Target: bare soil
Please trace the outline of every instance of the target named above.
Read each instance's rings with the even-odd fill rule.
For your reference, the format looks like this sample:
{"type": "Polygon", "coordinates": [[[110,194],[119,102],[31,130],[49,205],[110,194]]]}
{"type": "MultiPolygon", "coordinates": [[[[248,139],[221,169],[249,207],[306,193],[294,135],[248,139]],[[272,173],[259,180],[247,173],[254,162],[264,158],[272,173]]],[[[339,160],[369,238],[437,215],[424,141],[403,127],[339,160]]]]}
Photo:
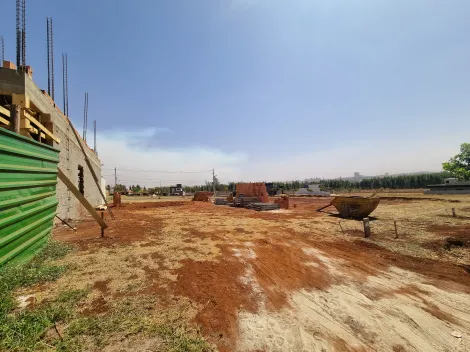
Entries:
{"type": "MultiPolygon", "coordinates": [[[[288,210],[261,212],[191,201],[151,202],[137,202],[113,209],[116,219],[105,218],[110,226],[101,239],[99,227],[90,220],[79,223],[77,234],[62,227],[54,232],[54,238],[76,244],[78,249],[62,261],[75,266],[67,276],[37,292],[38,300],[66,288],[91,287],[93,293],[82,308],[87,315],[105,313],[113,301],[125,297],[154,296],[157,300],[156,311],[176,310],[180,312],[178,319],[199,327],[203,335],[220,351],[461,351],[470,350],[470,275],[467,268],[470,264],[469,232],[470,198],[462,197],[459,202],[450,204],[447,199],[423,199],[414,194],[405,194],[410,198],[395,197],[384,200],[373,214],[371,238],[362,238],[362,222],[340,219],[332,214],[315,212],[317,208],[328,203],[329,198],[291,198],[292,207],[288,210]],[[446,246],[448,237],[461,240],[463,244],[446,246]],[[453,218],[448,212],[455,206],[461,218],[453,218]],[[398,222],[399,236],[395,239],[393,220],[398,222]],[[459,339],[450,334],[459,330],[464,336],[459,339]]],[[[121,340],[115,348],[127,349],[121,340]]]]}

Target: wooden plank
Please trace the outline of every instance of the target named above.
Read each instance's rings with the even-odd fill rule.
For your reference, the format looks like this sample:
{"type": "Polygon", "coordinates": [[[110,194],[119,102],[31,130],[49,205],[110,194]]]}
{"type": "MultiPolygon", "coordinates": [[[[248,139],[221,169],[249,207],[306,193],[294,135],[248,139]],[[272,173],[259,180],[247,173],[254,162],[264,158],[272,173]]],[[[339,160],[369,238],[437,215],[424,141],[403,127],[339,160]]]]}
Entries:
{"type": "Polygon", "coordinates": [[[80,192],[70,179],[66,176],[60,168],[58,168],[58,177],[67,187],[94,218],[103,229],[107,228],[108,226],[104,220],[100,216],[94,208],[86,199],[80,192]]]}
{"type": "Polygon", "coordinates": [[[10,117],[10,111],[2,106],[0,106],[0,113],[1,113],[6,116],[9,117],[10,117]]]}
{"type": "Polygon", "coordinates": [[[16,105],[12,105],[11,108],[11,114],[10,119],[11,123],[10,126],[10,130],[14,132],[19,134],[20,133],[20,129],[21,111],[20,113],[21,108],[20,107],[16,105]]]}
{"type": "Polygon", "coordinates": [[[40,130],[44,132],[46,136],[52,139],[58,143],[60,143],[60,139],[57,137],[51,132],[35,118],[27,112],[23,110],[22,109],[25,118],[26,118],[31,122],[37,126],[40,130]]]}
{"type": "Polygon", "coordinates": [[[6,126],[10,125],[10,122],[2,117],[0,115],[0,123],[4,125],[8,125],[6,126]]]}

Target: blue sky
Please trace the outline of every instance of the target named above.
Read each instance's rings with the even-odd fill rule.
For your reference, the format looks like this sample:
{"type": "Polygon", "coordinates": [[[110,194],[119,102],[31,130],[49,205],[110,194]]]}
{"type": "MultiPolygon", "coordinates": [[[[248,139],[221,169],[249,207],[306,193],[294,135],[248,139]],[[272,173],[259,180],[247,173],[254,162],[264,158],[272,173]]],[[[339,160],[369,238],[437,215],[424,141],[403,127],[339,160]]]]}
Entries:
{"type": "MultiPolygon", "coordinates": [[[[470,2],[463,0],[440,1],[436,0],[357,0],[318,1],[310,0],[215,0],[61,1],[52,0],[44,2],[27,1],[27,62],[35,69],[34,78],[40,87],[47,87],[45,16],[53,16],[56,62],[56,100],[62,105],[60,52],[67,52],[69,59],[69,112],[78,129],[82,129],[83,93],[89,91],[89,120],[98,120],[98,150],[105,168],[201,171],[214,168],[222,180],[274,180],[313,177],[347,176],[356,171],[366,174],[393,173],[440,169],[440,164],[458,151],[459,144],[468,140],[470,125],[470,39],[470,2]]],[[[15,1],[9,0],[2,5],[0,32],[5,38],[6,57],[14,61],[15,1]]],[[[128,172],[119,178],[153,182],[169,175],[128,172]]],[[[199,182],[210,177],[202,173],[189,183],[199,182]]],[[[186,175],[173,175],[172,180],[186,180],[186,175]]]]}

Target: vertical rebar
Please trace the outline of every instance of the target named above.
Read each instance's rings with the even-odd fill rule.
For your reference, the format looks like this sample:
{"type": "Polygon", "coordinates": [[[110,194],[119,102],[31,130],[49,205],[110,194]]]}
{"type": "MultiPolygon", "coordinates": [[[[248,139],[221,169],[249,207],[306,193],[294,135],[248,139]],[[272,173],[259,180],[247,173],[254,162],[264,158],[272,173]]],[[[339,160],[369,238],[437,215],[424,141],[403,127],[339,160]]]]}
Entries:
{"type": "Polygon", "coordinates": [[[66,116],[69,116],[69,111],[68,106],[69,108],[68,101],[68,56],[69,55],[65,54],[65,75],[66,93],[66,116]]]}
{"type": "Polygon", "coordinates": [[[18,70],[21,64],[21,31],[20,27],[21,23],[21,18],[20,14],[21,14],[20,8],[21,0],[16,0],[16,63],[18,70]]]}
{"type": "Polygon", "coordinates": [[[50,51],[51,71],[51,96],[54,101],[55,97],[55,88],[54,79],[55,81],[54,74],[54,48],[53,29],[52,18],[50,18],[50,51]]]}
{"type": "Polygon", "coordinates": [[[62,55],[62,66],[63,90],[63,111],[65,115],[66,103],[66,96],[65,79],[65,57],[63,52],[62,55]]]}
{"type": "Polygon", "coordinates": [[[1,58],[0,65],[3,65],[3,61],[5,60],[4,51],[4,40],[3,36],[0,36],[1,48],[1,58]]]}
{"type": "Polygon", "coordinates": [[[22,61],[23,69],[26,65],[26,0],[23,0],[22,3],[22,61]]]}
{"type": "Polygon", "coordinates": [[[62,63],[63,83],[63,110],[64,115],[68,116],[68,66],[68,61],[67,54],[62,53],[62,63]]]}
{"type": "Polygon", "coordinates": [[[46,17],[46,33],[47,39],[46,37],[47,47],[47,62],[48,68],[47,66],[48,80],[48,88],[47,93],[48,91],[49,96],[51,96],[51,81],[50,62],[50,32],[49,17],[46,17]]]}

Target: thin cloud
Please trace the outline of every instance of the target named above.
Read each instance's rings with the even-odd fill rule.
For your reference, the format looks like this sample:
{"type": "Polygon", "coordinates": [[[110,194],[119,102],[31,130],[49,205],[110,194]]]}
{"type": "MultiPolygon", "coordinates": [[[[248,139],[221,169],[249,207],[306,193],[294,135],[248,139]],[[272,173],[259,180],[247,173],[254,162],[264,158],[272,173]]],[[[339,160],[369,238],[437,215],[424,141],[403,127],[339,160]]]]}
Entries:
{"type": "Polygon", "coordinates": [[[199,147],[174,149],[157,147],[146,147],[145,139],[150,138],[155,134],[155,129],[150,128],[137,131],[113,131],[102,133],[97,135],[99,143],[98,153],[103,165],[103,173],[108,184],[114,184],[113,168],[117,167],[118,182],[129,185],[138,183],[147,187],[170,183],[201,184],[212,179],[211,169],[215,168],[217,173],[222,173],[236,179],[242,176],[240,172],[241,166],[246,162],[247,156],[242,153],[227,153],[216,149],[199,147]],[[153,170],[167,172],[148,172],[153,170]]]}
{"type": "Polygon", "coordinates": [[[229,153],[219,149],[200,147],[171,148],[157,147],[145,147],[145,138],[152,138],[155,129],[145,129],[140,131],[114,131],[98,134],[99,156],[103,164],[103,172],[109,184],[114,184],[114,177],[112,169],[116,167],[118,171],[118,182],[129,185],[134,184],[153,186],[180,183],[191,185],[201,184],[212,179],[213,167],[221,182],[238,181],[255,182],[253,181],[300,180],[308,178],[332,178],[350,176],[356,171],[366,175],[376,175],[427,171],[436,172],[442,170],[442,163],[458,152],[461,141],[453,134],[445,135],[424,140],[403,140],[395,142],[366,141],[319,151],[309,151],[279,155],[251,155],[239,152],[229,153]]]}

